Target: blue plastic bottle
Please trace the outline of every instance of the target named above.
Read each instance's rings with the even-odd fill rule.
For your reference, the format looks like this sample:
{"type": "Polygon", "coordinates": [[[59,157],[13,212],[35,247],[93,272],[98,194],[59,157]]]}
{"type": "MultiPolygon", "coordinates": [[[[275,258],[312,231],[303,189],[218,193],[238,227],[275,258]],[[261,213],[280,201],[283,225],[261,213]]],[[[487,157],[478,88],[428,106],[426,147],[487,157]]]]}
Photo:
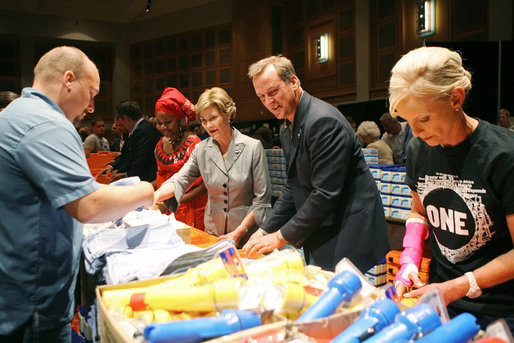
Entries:
{"type": "Polygon", "coordinates": [[[348,271],[344,271],[333,277],[328,283],[328,290],[321,295],[319,299],[300,316],[297,320],[297,322],[302,322],[309,321],[325,317],[335,313],[339,305],[344,301],[348,301],[359,291],[362,286],[362,284],[358,276],[354,273],[348,271]]]}
{"type": "Polygon", "coordinates": [[[200,342],[203,340],[230,334],[261,325],[260,316],[255,312],[244,310],[237,310],[227,309],[222,312],[220,316],[205,318],[201,318],[164,323],[155,323],[147,325],[144,331],[144,336],[149,343],[155,343],[176,342],[187,343],[200,342]]]}
{"type": "Polygon", "coordinates": [[[442,325],[438,314],[429,304],[421,303],[405,311],[398,315],[394,323],[386,327],[378,333],[363,342],[370,343],[382,343],[397,342],[403,340],[410,340],[415,338],[417,334],[427,333],[442,325]]]}
{"type": "Polygon", "coordinates": [[[476,322],[476,317],[468,313],[462,313],[451,320],[415,342],[418,343],[457,343],[465,343],[473,338],[480,331],[480,327],[476,322]]]}
{"type": "Polygon", "coordinates": [[[388,326],[394,322],[395,318],[401,311],[394,301],[387,298],[383,298],[376,301],[362,311],[358,319],[350,326],[333,339],[332,343],[358,343],[381,331],[383,328],[388,326]]]}

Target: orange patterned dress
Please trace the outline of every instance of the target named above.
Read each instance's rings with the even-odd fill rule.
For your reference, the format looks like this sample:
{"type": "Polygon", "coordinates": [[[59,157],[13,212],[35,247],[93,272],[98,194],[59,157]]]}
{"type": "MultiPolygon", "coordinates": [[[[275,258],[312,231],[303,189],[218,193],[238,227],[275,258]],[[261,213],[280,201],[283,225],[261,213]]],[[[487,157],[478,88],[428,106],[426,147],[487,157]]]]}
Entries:
{"type": "MultiPolygon", "coordinates": [[[[160,139],[155,148],[156,163],[158,168],[156,178],[157,189],[168,179],[182,168],[189,158],[196,145],[201,142],[201,139],[195,136],[190,136],[178,151],[170,155],[164,152],[163,147],[162,138],[160,139]]],[[[207,200],[207,192],[196,199],[180,205],[174,214],[176,219],[200,230],[204,230],[204,213],[207,200]]],[[[202,180],[201,176],[192,184],[186,192],[200,184],[202,180]]]]}

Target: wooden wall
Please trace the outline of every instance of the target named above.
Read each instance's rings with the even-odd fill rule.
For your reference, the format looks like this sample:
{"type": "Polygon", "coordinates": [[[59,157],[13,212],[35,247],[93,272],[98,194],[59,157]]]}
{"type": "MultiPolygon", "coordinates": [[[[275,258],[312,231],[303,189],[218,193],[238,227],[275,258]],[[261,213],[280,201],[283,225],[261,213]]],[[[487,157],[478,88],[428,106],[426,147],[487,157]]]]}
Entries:
{"type": "MultiPolygon", "coordinates": [[[[272,115],[260,104],[246,75],[248,66],[259,59],[273,54],[282,53],[292,60],[304,88],[309,92],[335,105],[382,99],[387,96],[387,82],[391,68],[401,55],[412,48],[439,42],[482,42],[512,39],[512,0],[436,0],[436,34],[420,40],[416,33],[416,0],[239,0],[231,2],[232,12],[223,7],[224,24],[219,24],[220,13],[209,7],[213,20],[199,8],[189,14],[187,22],[192,18],[201,18],[192,26],[183,26],[185,32],[180,32],[177,23],[169,23],[170,30],[152,30],[154,21],[142,21],[132,25],[95,23],[61,20],[60,30],[51,30],[41,23],[59,22],[56,17],[42,18],[33,16],[22,24],[21,16],[0,14],[0,87],[20,91],[29,81],[35,57],[48,40],[65,42],[57,37],[72,37],[68,41],[91,52],[93,60],[101,67],[102,91],[97,103],[97,114],[110,118],[117,101],[128,96],[141,102],[145,114],[153,114],[153,105],[165,86],[178,87],[193,103],[205,88],[217,85],[227,89],[238,105],[237,122],[272,119],[272,115]],[[329,32],[331,44],[329,63],[319,64],[314,57],[315,37],[321,32],[329,32]],[[40,29],[30,27],[32,21],[40,29]],[[70,27],[78,31],[73,36],[70,27]],[[35,31],[46,38],[36,36],[35,31]],[[495,20],[501,14],[503,19],[495,20]]],[[[170,14],[158,22],[164,24],[176,16],[170,14]]]]}
{"type": "Polygon", "coordinates": [[[165,87],[174,87],[178,89],[192,102],[196,103],[200,94],[207,88],[218,86],[224,88],[230,94],[232,86],[231,70],[232,38],[230,25],[221,25],[134,44],[130,48],[130,68],[131,98],[137,101],[146,115],[153,116],[155,112],[155,102],[161,95],[165,87]]]}

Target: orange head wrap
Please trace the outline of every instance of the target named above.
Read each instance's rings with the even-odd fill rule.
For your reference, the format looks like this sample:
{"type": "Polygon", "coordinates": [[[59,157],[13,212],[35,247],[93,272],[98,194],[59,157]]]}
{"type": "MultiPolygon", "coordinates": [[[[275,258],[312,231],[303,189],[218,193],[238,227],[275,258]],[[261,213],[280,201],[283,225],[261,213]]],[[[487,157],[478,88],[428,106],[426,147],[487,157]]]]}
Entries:
{"type": "Polygon", "coordinates": [[[167,87],[163,92],[161,96],[157,101],[155,105],[155,112],[160,111],[168,114],[175,117],[180,121],[185,116],[188,123],[195,120],[196,116],[195,108],[193,104],[179,91],[175,88],[167,87]]]}

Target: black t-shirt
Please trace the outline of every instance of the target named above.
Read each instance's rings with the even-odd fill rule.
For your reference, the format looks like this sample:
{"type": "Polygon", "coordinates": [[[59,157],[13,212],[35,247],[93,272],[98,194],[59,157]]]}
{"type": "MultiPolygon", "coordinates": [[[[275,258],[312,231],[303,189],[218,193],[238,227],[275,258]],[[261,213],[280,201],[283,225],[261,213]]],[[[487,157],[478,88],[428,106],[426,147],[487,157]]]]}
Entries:
{"type": "MultiPolygon", "coordinates": [[[[481,120],[475,131],[462,143],[452,148],[431,147],[418,138],[412,139],[408,147],[407,170],[406,182],[412,190],[417,192],[426,212],[430,226],[429,244],[432,256],[430,267],[430,282],[443,282],[461,276],[466,272],[474,270],[512,249],[513,245],[505,216],[514,213],[514,133],[481,120]]],[[[483,290],[483,295],[476,299],[463,298],[456,301],[451,305],[468,311],[500,316],[514,316],[514,279],[505,283],[483,290]]]]}

